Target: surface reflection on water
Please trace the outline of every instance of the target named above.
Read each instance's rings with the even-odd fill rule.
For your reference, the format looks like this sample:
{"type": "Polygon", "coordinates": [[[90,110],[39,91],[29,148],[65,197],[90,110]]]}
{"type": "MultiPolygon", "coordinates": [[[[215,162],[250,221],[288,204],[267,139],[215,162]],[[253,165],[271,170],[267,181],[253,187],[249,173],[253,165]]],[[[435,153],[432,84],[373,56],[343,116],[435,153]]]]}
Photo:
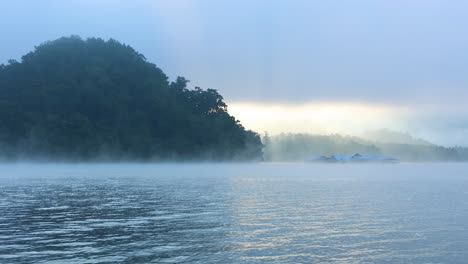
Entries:
{"type": "Polygon", "coordinates": [[[273,263],[466,263],[468,242],[468,165],[455,164],[343,165],[336,166],[296,164],[114,165],[18,165],[0,165],[0,263],[149,263],[153,262],[184,263],[256,263],[260,262],[273,263]]]}

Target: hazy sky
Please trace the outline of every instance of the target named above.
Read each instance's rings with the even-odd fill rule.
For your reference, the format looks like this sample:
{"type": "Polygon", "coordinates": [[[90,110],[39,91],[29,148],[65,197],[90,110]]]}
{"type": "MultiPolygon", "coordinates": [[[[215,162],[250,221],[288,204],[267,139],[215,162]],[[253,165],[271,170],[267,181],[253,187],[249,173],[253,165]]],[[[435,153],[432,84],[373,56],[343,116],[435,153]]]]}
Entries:
{"type": "Polygon", "coordinates": [[[291,0],[287,1],[259,0],[194,0],[190,1],[164,0],[142,1],[93,0],[67,1],[60,0],[24,1],[0,1],[0,34],[1,38],[0,63],[12,58],[17,59],[41,42],[73,34],[88,37],[114,38],[132,46],[161,68],[172,78],[181,75],[191,80],[192,85],[218,89],[229,104],[232,112],[249,128],[257,130],[331,133],[340,132],[358,133],[364,130],[385,127],[409,132],[436,142],[450,145],[461,144],[468,145],[468,42],[468,1],[444,0],[363,0],[335,1],[291,0]]]}

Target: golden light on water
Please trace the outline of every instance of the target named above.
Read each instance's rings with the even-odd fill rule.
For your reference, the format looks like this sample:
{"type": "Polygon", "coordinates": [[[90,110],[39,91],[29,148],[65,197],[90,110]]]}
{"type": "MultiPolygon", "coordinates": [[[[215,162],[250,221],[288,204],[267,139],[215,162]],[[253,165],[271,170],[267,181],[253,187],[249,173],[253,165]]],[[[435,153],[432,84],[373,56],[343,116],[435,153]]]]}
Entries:
{"type": "Polygon", "coordinates": [[[269,133],[276,134],[284,132],[301,133],[316,133],[321,134],[338,133],[351,134],[360,133],[370,129],[378,129],[386,127],[392,127],[397,128],[399,125],[396,120],[404,112],[402,109],[386,105],[379,105],[359,103],[329,102],[323,102],[299,104],[284,104],[262,103],[238,102],[233,102],[229,104],[229,113],[233,115],[247,128],[259,132],[268,131],[269,133]]]}

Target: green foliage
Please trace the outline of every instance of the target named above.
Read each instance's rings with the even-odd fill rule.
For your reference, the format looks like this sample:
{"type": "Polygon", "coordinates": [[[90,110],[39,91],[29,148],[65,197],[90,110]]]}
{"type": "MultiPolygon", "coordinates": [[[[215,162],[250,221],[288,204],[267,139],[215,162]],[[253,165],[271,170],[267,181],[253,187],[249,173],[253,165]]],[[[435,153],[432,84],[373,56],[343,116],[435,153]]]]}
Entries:
{"type": "Polygon", "coordinates": [[[326,135],[294,134],[280,134],[280,135],[269,137],[269,145],[264,142],[271,154],[271,159],[275,161],[301,161],[316,156],[326,155],[328,156],[336,154],[352,155],[356,153],[369,154],[380,154],[379,150],[376,146],[369,144],[364,144],[360,143],[354,138],[337,135],[326,136],[326,135]]]}
{"type": "Polygon", "coordinates": [[[276,136],[263,138],[263,142],[266,146],[265,151],[265,156],[270,152],[272,161],[302,161],[309,158],[323,155],[328,156],[337,154],[352,155],[356,153],[371,155],[384,155],[396,158],[402,161],[468,161],[468,149],[462,147],[450,148],[434,145],[429,143],[419,144],[384,143],[376,141],[371,141],[356,137],[336,135],[321,135],[299,134],[281,134],[276,136]]]}
{"type": "Polygon", "coordinates": [[[0,66],[0,151],[6,158],[45,157],[57,159],[88,160],[104,158],[113,160],[124,159],[146,160],[153,159],[208,159],[212,160],[253,159],[261,157],[262,144],[258,135],[243,128],[228,112],[222,96],[214,89],[204,90],[198,87],[192,90],[187,88],[188,79],[181,77],[170,83],[167,76],[156,66],[146,61],[145,57],[130,47],[112,39],[107,41],[97,38],[83,39],[73,36],[44,43],[31,52],[22,57],[21,62],[13,61],[0,66]]]}

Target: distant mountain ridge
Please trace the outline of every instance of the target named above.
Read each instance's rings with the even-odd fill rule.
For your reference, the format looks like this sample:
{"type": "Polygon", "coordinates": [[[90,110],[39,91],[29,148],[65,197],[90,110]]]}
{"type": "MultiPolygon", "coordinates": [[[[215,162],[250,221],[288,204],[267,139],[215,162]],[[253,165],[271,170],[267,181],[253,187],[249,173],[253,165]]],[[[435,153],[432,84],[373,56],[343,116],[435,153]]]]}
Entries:
{"type": "Polygon", "coordinates": [[[380,143],[397,144],[423,145],[430,146],[436,145],[426,140],[414,137],[408,133],[394,131],[389,129],[381,129],[377,130],[372,130],[364,132],[360,137],[366,140],[380,143]]]}
{"type": "Polygon", "coordinates": [[[287,134],[283,134],[272,136],[265,135],[262,139],[264,146],[264,156],[266,160],[277,161],[303,161],[313,157],[339,155],[353,155],[357,153],[364,155],[383,155],[395,158],[401,161],[468,161],[468,148],[462,147],[448,147],[438,146],[429,142],[411,137],[413,144],[407,143],[391,143],[375,141],[354,136],[345,136],[337,134],[331,135],[293,134],[291,133],[287,134]]]}

